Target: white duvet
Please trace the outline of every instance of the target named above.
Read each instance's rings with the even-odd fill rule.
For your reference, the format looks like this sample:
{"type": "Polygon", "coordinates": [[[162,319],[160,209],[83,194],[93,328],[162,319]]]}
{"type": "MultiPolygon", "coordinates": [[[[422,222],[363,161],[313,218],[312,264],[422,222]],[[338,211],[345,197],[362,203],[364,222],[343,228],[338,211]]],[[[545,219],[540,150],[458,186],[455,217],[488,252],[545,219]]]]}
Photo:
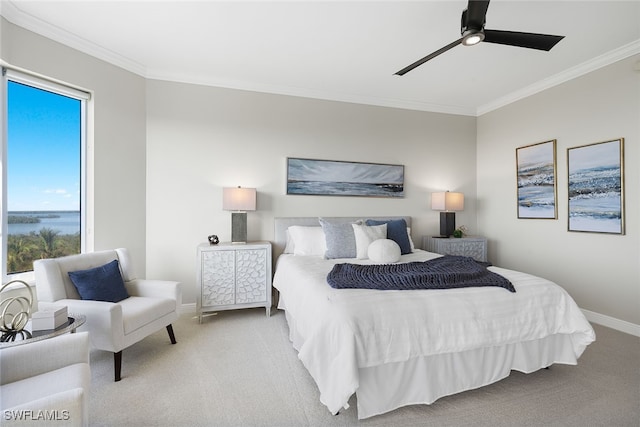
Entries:
{"type": "MultiPolygon", "coordinates": [[[[322,401],[334,415],[344,406],[359,386],[358,369],[393,362],[403,362],[415,357],[457,352],[539,339],[555,334],[570,334],[576,360],[595,338],[594,331],[572,298],[559,285],[532,275],[496,267],[489,268],[510,280],[516,289],[515,295],[504,288],[492,287],[437,290],[384,291],[361,289],[333,289],[326,283],[326,276],[334,264],[342,262],[367,263],[371,261],[353,259],[329,260],[308,256],[281,255],[278,261],[273,283],[280,293],[279,308],[287,311],[287,317],[296,320],[290,323],[292,340],[301,360],[318,385],[322,401]]],[[[401,262],[419,261],[434,258],[440,255],[418,250],[411,254],[402,256],[401,262]]]]}

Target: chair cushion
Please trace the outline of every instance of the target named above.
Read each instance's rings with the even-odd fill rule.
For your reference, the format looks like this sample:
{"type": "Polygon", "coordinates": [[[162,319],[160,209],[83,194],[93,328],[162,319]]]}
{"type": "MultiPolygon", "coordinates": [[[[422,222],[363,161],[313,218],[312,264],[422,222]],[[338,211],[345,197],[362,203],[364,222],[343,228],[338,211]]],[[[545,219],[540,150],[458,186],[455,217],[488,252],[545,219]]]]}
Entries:
{"type": "Polygon", "coordinates": [[[139,297],[132,296],[118,303],[122,306],[124,329],[124,334],[127,335],[148,324],[176,310],[176,301],[171,299],[165,298],[139,297]]]}
{"type": "Polygon", "coordinates": [[[68,274],[75,287],[83,300],[92,300],[110,302],[116,303],[125,299],[129,296],[125,287],[120,270],[118,260],[114,260],[104,265],[86,270],[70,271],[68,274]]]}

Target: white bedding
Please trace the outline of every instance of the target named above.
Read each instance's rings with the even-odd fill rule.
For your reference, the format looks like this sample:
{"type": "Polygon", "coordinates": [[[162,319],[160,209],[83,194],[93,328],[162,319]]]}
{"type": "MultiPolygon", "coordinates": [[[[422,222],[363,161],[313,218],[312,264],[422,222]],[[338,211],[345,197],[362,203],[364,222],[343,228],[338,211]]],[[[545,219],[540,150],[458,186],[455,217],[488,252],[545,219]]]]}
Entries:
{"type": "MultiPolygon", "coordinates": [[[[437,290],[385,291],[361,289],[333,289],[326,283],[326,276],[334,264],[344,262],[367,264],[369,260],[346,259],[328,260],[315,256],[297,256],[285,254],[279,257],[273,284],[280,292],[278,308],[286,310],[292,340],[301,360],[319,386],[321,402],[334,414],[347,405],[348,398],[360,387],[360,375],[369,368],[403,362],[456,353],[475,354],[473,350],[508,346],[516,343],[531,342],[554,336],[568,338],[569,356],[564,348],[562,357],[551,356],[549,364],[554,362],[575,364],[587,345],[595,340],[594,331],[572,298],[559,286],[547,280],[520,272],[494,267],[489,269],[508,278],[516,288],[516,294],[496,287],[437,290]]],[[[401,262],[419,261],[441,256],[433,253],[417,250],[411,254],[402,256],[401,262]]],[[[515,365],[508,365],[507,369],[520,369],[515,365]]],[[[383,409],[388,410],[401,405],[396,405],[383,409]]],[[[377,414],[384,410],[370,410],[377,414]]]]}

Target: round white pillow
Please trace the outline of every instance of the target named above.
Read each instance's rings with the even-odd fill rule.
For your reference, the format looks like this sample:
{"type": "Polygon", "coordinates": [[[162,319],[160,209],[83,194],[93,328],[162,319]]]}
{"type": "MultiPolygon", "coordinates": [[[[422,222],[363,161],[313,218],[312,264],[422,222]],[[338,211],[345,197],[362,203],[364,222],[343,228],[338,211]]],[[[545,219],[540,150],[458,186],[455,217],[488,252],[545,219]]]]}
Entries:
{"type": "Polygon", "coordinates": [[[401,250],[398,244],[394,241],[390,239],[379,239],[372,242],[368,247],[368,257],[376,263],[380,263],[384,264],[389,263],[394,263],[400,260],[401,250]]]}

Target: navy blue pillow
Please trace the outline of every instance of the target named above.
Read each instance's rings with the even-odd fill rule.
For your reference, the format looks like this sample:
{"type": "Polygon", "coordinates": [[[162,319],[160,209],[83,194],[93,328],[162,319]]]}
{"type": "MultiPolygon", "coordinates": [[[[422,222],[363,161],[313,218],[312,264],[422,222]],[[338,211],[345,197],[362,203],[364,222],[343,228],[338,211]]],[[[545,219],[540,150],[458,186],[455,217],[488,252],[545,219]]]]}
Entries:
{"type": "Polygon", "coordinates": [[[396,242],[400,247],[402,255],[412,253],[411,246],[407,231],[407,225],[405,219],[391,220],[375,220],[369,219],[365,222],[368,226],[387,224],[387,238],[396,242]]]}
{"type": "Polygon", "coordinates": [[[129,297],[120,272],[118,260],[114,260],[104,265],[91,269],[69,272],[68,274],[72,282],[83,300],[91,300],[111,302],[118,302],[129,297]]]}

